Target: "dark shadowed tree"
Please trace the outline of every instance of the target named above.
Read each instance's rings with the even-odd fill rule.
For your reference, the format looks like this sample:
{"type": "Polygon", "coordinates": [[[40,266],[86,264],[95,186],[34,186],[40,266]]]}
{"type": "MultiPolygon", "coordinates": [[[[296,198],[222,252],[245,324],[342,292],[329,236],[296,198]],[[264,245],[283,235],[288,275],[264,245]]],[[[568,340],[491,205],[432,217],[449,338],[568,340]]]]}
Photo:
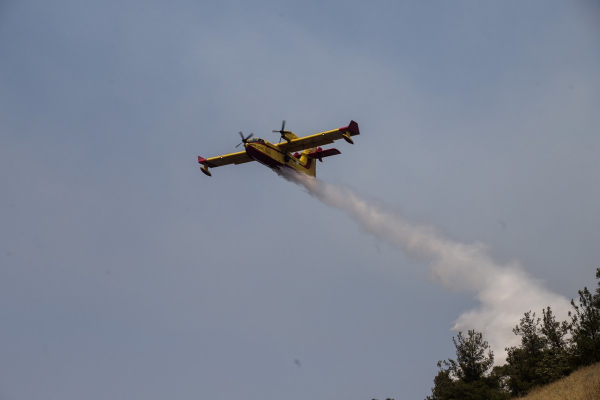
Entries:
{"type": "Polygon", "coordinates": [[[550,307],[547,307],[547,309],[543,310],[543,322],[541,328],[541,332],[546,341],[546,348],[552,350],[560,352],[566,351],[568,343],[564,336],[568,333],[569,326],[567,322],[557,322],[550,307]]]}
{"type": "Polygon", "coordinates": [[[550,307],[543,311],[543,322],[541,328],[541,332],[545,341],[545,348],[542,353],[542,358],[537,373],[541,384],[548,384],[569,375],[572,370],[569,360],[569,353],[568,342],[566,338],[569,326],[567,322],[557,322],[552,312],[550,307]]]}
{"type": "Polygon", "coordinates": [[[600,309],[600,304],[597,303],[600,303],[600,268],[597,268],[596,273],[596,277],[598,280],[595,297],[597,304],[596,304],[600,309]]]}
{"type": "Polygon", "coordinates": [[[506,348],[507,354],[507,363],[503,371],[508,378],[506,383],[510,391],[513,396],[521,396],[528,392],[531,388],[537,384],[537,366],[540,362],[542,358],[542,353],[545,347],[545,342],[543,336],[541,335],[540,318],[536,318],[535,314],[528,310],[513,331],[516,335],[521,336],[521,346],[506,348]]]}
{"type": "MultiPolygon", "coordinates": [[[[600,362],[600,287],[596,289],[596,294],[593,295],[585,286],[584,289],[579,291],[579,304],[576,304],[574,300],[570,301],[574,311],[569,313],[571,320],[569,329],[571,334],[571,347],[574,366],[585,366],[596,362],[600,362]]],[[[600,267],[596,272],[596,278],[600,279],[600,267]]]]}
{"type": "Polygon", "coordinates": [[[483,340],[482,334],[470,329],[465,337],[460,331],[457,337],[452,339],[456,349],[456,360],[450,359],[438,362],[439,371],[434,380],[434,386],[432,390],[432,395],[427,397],[427,400],[440,400],[461,399],[480,400],[488,399],[492,400],[508,398],[508,394],[500,389],[499,382],[495,375],[491,376],[488,373],[493,364],[494,359],[493,354],[487,342],[483,340]]]}
{"type": "Polygon", "coordinates": [[[493,365],[494,357],[492,352],[487,342],[483,340],[482,334],[473,330],[469,330],[466,337],[459,332],[457,339],[453,338],[453,342],[456,348],[457,361],[450,359],[443,362],[455,377],[462,380],[467,383],[481,379],[489,368],[493,365]]]}
{"type": "Polygon", "coordinates": [[[566,376],[570,371],[565,336],[568,324],[556,322],[549,306],[543,313],[543,321],[530,311],[525,313],[519,324],[512,330],[516,335],[521,336],[521,346],[507,348],[507,362],[504,366],[496,368],[495,372],[505,378],[501,381],[513,396],[522,396],[534,387],[552,382],[566,376]]]}

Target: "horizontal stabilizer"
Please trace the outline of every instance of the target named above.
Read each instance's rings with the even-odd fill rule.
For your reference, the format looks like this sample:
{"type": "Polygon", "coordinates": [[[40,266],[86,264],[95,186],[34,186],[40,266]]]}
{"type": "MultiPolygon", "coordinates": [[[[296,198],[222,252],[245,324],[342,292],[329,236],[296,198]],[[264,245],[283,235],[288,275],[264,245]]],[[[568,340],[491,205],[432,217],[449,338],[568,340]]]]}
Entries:
{"type": "Polygon", "coordinates": [[[323,157],[327,157],[340,154],[342,153],[338,150],[334,148],[323,150],[319,147],[316,151],[307,154],[307,157],[308,156],[314,159],[319,159],[320,161],[323,157]]]}

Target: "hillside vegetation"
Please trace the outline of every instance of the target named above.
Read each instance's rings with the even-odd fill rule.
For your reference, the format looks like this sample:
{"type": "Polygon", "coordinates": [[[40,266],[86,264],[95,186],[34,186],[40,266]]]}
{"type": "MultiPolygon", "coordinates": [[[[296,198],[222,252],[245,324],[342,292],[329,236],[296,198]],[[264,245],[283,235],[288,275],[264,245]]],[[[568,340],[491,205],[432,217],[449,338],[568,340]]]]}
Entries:
{"type": "Polygon", "coordinates": [[[513,398],[525,398],[529,400],[580,399],[600,400],[600,268],[596,269],[596,277],[599,281],[595,293],[585,288],[579,291],[579,301],[572,300],[568,321],[557,321],[550,307],[543,310],[541,317],[537,317],[535,312],[528,310],[513,331],[521,340],[520,345],[506,348],[507,353],[506,364],[494,366],[494,354],[480,332],[471,329],[465,334],[459,332],[457,337],[452,339],[456,349],[456,358],[438,361],[439,372],[435,377],[431,395],[425,400],[505,400],[513,398]]]}
{"type": "Polygon", "coordinates": [[[600,362],[596,364],[582,368],[573,373],[569,376],[560,380],[539,388],[533,389],[529,395],[522,398],[525,400],[596,400],[600,399],[600,362]]]}

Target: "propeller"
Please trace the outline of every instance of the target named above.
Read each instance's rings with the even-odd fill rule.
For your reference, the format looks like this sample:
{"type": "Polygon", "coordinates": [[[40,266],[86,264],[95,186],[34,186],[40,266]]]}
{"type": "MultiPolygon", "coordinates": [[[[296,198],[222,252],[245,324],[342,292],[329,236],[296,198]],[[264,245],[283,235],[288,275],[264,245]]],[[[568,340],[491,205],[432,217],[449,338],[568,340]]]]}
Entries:
{"type": "Polygon", "coordinates": [[[280,139],[279,141],[280,143],[282,138],[285,139],[284,133],[292,133],[289,131],[284,130],[286,122],[287,121],[283,120],[282,123],[281,129],[279,130],[274,130],[271,132],[276,133],[280,133],[280,139]]]}
{"type": "Polygon", "coordinates": [[[245,138],[242,132],[243,131],[240,131],[238,132],[242,140],[242,142],[237,145],[236,148],[240,146],[238,145],[244,144],[251,138],[253,137],[253,133],[251,133],[246,137],[245,138]]]}

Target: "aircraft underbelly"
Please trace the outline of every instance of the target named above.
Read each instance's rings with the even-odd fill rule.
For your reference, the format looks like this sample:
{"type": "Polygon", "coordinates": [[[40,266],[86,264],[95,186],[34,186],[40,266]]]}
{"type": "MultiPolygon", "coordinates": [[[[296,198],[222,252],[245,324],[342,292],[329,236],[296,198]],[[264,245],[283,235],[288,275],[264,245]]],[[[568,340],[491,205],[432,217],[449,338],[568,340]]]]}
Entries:
{"type": "Polygon", "coordinates": [[[312,176],[313,174],[309,173],[310,164],[314,161],[309,159],[309,163],[305,166],[299,163],[294,158],[290,158],[287,163],[284,159],[284,155],[280,152],[265,146],[246,146],[246,153],[254,160],[272,169],[278,169],[282,167],[286,167],[312,176]]]}
{"type": "Polygon", "coordinates": [[[253,159],[262,164],[271,168],[275,168],[285,166],[285,164],[280,162],[262,151],[252,146],[246,146],[246,153],[253,159]]]}

